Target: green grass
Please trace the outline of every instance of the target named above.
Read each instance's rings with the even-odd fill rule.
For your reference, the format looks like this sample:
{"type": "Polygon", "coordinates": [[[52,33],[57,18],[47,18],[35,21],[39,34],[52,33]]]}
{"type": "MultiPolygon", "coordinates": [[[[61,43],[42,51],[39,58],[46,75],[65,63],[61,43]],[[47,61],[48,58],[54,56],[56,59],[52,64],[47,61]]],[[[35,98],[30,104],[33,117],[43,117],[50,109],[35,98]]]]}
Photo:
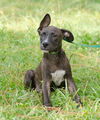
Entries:
{"type": "Polygon", "coordinates": [[[76,103],[72,101],[68,93],[63,90],[58,89],[53,93],[51,95],[51,100],[54,107],[56,107],[55,109],[48,112],[42,105],[41,94],[39,94],[35,91],[31,92],[24,90],[23,83],[23,79],[25,71],[29,69],[35,69],[39,63],[42,57],[42,53],[39,47],[39,37],[37,33],[37,29],[41,20],[46,13],[50,13],[52,20],[51,24],[59,27],[69,29],[74,34],[75,38],[75,42],[79,43],[83,43],[91,45],[94,44],[100,44],[100,1],[98,0],[38,0],[0,0],[0,120],[61,120],[100,120],[100,48],[86,48],[70,44],[63,41],[63,47],[67,55],[70,60],[71,65],[74,79],[77,85],[79,93],[84,104],[84,108],[76,108],[76,103]]]}

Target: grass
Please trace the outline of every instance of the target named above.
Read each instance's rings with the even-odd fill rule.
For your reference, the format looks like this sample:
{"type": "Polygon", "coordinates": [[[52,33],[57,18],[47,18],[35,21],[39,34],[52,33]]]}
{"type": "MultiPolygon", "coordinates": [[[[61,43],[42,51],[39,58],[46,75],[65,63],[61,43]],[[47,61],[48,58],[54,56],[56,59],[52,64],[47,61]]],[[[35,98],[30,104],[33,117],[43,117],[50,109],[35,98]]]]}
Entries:
{"type": "Polygon", "coordinates": [[[91,45],[94,44],[100,44],[100,1],[98,0],[54,0],[37,0],[39,1],[33,0],[1,0],[0,3],[0,120],[61,120],[99,120],[100,118],[100,57],[100,48],[88,48],[74,45],[67,43],[63,41],[63,47],[68,57],[70,58],[70,62],[72,67],[73,76],[78,88],[79,93],[84,104],[84,108],[76,108],[76,103],[72,101],[68,93],[63,90],[58,89],[51,95],[51,99],[52,103],[55,108],[48,112],[42,105],[41,94],[37,94],[37,91],[30,92],[24,90],[23,83],[23,79],[25,71],[29,69],[35,69],[39,63],[42,57],[42,53],[39,47],[39,37],[37,33],[37,29],[39,25],[40,21],[46,13],[50,13],[52,18],[52,22],[51,24],[59,27],[69,29],[74,34],[75,38],[75,42],[79,43],[83,43],[91,45]]]}

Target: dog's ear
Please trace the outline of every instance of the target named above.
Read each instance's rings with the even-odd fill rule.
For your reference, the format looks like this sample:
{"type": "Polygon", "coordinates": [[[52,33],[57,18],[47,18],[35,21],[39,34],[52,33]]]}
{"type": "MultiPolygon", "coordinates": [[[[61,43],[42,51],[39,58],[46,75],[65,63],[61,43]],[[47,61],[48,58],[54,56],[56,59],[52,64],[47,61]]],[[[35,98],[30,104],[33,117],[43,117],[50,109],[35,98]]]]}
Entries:
{"type": "Polygon", "coordinates": [[[40,33],[41,30],[45,27],[49,26],[50,22],[51,22],[51,18],[49,14],[46,14],[40,23],[40,25],[38,29],[38,33],[40,33]]]}
{"type": "Polygon", "coordinates": [[[63,35],[63,39],[68,42],[72,42],[74,40],[74,36],[73,35],[69,30],[61,29],[63,35]]]}

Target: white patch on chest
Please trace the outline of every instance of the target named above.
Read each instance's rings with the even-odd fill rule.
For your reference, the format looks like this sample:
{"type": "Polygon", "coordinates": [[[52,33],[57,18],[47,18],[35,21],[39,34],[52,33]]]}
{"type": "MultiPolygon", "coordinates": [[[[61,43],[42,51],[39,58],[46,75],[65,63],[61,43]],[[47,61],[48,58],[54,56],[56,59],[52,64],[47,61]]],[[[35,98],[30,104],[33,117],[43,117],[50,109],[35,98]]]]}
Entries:
{"type": "Polygon", "coordinates": [[[61,84],[62,81],[63,83],[64,79],[65,71],[63,70],[57,70],[53,73],[51,73],[52,77],[52,81],[58,86],[61,84]]]}

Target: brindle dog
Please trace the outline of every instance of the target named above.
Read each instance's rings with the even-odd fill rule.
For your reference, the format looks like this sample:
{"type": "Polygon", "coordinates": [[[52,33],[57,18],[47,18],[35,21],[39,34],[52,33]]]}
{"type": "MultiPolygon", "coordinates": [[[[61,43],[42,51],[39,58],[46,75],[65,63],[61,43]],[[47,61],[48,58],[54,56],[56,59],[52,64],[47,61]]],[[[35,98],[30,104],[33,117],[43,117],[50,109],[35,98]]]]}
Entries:
{"type": "Polygon", "coordinates": [[[54,26],[49,26],[50,22],[51,22],[51,18],[49,14],[46,14],[40,24],[38,31],[40,38],[40,47],[42,51],[43,49],[44,55],[43,53],[43,58],[36,70],[28,70],[25,75],[24,84],[26,88],[36,89],[38,92],[42,92],[43,96],[43,104],[48,107],[51,106],[52,106],[50,99],[50,94],[52,86],[60,87],[64,86],[65,88],[65,84],[66,82],[70,95],[71,93],[74,97],[74,99],[80,106],[82,103],[78,94],[77,93],[77,89],[73,79],[72,76],[71,68],[68,60],[62,48],[62,40],[65,39],[66,39],[71,42],[72,41],[74,40],[73,34],[69,31],[65,29],[61,29],[54,26]]]}

